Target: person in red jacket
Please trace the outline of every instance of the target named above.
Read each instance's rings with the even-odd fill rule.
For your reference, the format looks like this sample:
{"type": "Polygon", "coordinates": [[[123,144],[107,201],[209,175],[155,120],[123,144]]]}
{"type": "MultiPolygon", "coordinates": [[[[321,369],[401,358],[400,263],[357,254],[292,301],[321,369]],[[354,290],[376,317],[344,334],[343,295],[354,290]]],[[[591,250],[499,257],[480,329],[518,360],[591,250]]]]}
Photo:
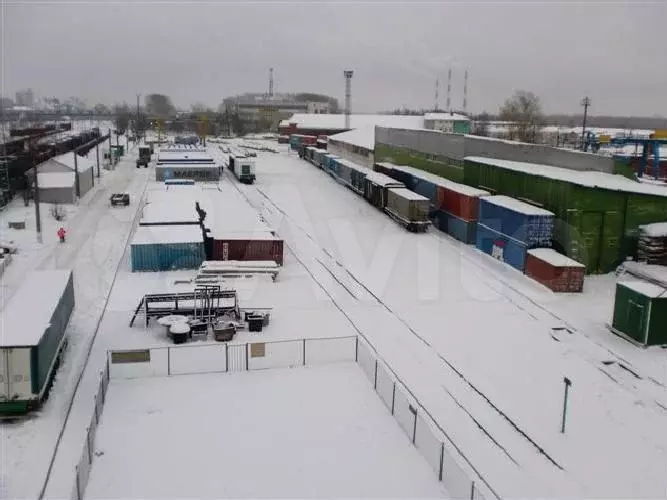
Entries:
{"type": "Polygon", "coordinates": [[[61,243],[63,243],[65,242],[66,232],[64,228],[62,227],[61,226],[57,232],[57,234],[61,243]]]}

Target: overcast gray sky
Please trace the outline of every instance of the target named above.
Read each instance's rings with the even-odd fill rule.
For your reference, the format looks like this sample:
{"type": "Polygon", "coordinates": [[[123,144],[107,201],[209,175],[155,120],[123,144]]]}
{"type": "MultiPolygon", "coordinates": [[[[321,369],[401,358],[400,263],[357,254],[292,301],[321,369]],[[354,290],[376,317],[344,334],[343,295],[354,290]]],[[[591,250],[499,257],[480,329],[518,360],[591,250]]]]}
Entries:
{"type": "Polygon", "coordinates": [[[440,106],[444,107],[447,67],[453,66],[452,106],[461,107],[464,69],[469,69],[469,111],[493,111],[516,89],[531,90],[541,97],[546,112],[578,112],[580,98],[586,93],[593,99],[593,114],[667,115],[667,59],[664,52],[667,2],[538,1],[390,2],[290,2],[268,1],[217,2],[39,1],[0,0],[3,4],[2,35],[2,93],[11,97],[18,88],[32,87],[38,96],[79,96],[93,103],[135,102],[135,93],[166,93],[181,107],[199,101],[215,107],[223,97],[246,91],[266,91],[269,66],[275,67],[275,91],[317,91],[343,99],[343,68],[354,69],[352,111],[375,111],[403,107],[432,107],[435,79],[441,77],[440,106]]]}

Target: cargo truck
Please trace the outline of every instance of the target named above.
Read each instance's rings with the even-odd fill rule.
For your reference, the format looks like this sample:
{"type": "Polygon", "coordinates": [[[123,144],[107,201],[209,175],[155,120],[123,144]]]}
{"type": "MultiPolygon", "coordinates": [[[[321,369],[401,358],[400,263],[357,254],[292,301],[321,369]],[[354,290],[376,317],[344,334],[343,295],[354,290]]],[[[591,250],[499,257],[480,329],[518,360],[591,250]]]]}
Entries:
{"type": "Polygon", "coordinates": [[[61,354],[66,343],[66,329],[75,303],[72,270],[52,270],[48,271],[35,271],[29,275],[7,305],[0,316],[3,332],[0,338],[0,416],[16,416],[24,414],[38,407],[46,397],[59,364],[61,354]]]}

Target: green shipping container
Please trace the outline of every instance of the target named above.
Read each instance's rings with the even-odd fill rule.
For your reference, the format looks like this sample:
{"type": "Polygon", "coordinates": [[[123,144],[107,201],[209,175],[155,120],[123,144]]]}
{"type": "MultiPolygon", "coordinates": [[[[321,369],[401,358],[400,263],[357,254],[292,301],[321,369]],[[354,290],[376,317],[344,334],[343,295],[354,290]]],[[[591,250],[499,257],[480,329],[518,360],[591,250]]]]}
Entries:
{"type": "Polygon", "coordinates": [[[445,156],[424,153],[410,149],[376,143],[375,148],[375,163],[389,162],[399,165],[406,165],[423,170],[460,183],[464,183],[464,172],[463,161],[445,156]]]}
{"type": "Polygon", "coordinates": [[[621,282],[617,284],[612,328],[616,332],[625,336],[645,346],[667,344],[667,289],[648,282],[638,281],[634,282],[621,282]]]}

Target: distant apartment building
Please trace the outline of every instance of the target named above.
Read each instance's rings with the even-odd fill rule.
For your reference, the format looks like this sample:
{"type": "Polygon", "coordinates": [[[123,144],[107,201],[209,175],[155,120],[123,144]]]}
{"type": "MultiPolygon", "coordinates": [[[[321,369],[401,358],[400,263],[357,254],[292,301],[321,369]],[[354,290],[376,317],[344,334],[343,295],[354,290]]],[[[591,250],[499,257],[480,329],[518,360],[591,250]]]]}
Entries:
{"type": "Polygon", "coordinates": [[[34,105],[34,94],[32,89],[23,89],[15,92],[15,106],[22,106],[32,108],[34,105]]]}
{"type": "Polygon", "coordinates": [[[227,109],[232,109],[239,114],[242,121],[251,129],[262,130],[270,129],[276,131],[280,122],[296,113],[305,114],[313,114],[330,113],[332,103],[303,100],[296,100],[292,94],[276,94],[270,97],[265,94],[255,93],[248,93],[225,99],[224,104],[227,109]]]}

